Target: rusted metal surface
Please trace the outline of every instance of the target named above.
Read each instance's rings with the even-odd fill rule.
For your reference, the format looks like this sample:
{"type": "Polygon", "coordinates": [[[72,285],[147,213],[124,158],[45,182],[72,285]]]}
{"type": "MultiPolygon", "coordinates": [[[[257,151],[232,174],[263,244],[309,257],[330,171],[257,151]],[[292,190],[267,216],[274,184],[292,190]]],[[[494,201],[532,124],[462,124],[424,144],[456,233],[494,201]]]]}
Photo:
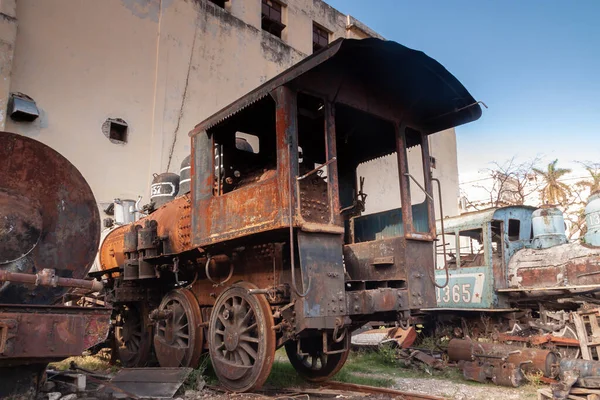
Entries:
{"type": "Polygon", "coordinates": [[[136,226],[142,228],[146,221],[156,221],[157,227],[157,235],[163,244],[166,254],[178,254],[187,250],[191,249],[191,200],[188,193],[164,205],[145,218],[141,219],[134,224],[120,227],[110,232],[103,242],[99,255],[101,268],[106,270],[125,265],[125,253],[138,252],[137,230],[134,235],[126,235],[136,226]]]}
{"type": "Polygon", "coordinates": [[[408,294],[406,290],[402,289],[380,288],[381,289],[359,290],[355,290],[346,292],[346,307],[348,315],[369,315],[377,312],[396,311],[408,309],[408,294]]]}
{"type": "Polygon", "coordinates": [[[419,350],[411,351],[410,357],[419,361],[431,367],[439,370],[443,368],[443,364],[442,360],[438,359],[431,355],[419,350]]]}
{"type": "Polygon", "coordinates": [[[485,361],[478,361],[466,362],[462,365],[463,375],[466,379],[484,383],[490,380],[496,385],[512,387],[519,387],[525,379],[522,369],[519,364],[508,363],[501,360],[489,360],[485,361]]]}
{"type": "Polygon", "coordinates": [[[391,281],[406,282],[408,279],[406,265],[406,251],[407,241],[403,238],[396,237],[396,238],[385,239],[359,243],[350,244],[344,246],[344,259],[346,266],[346,270],[349,275],[351,280],[361,281],[365,280],[378,281],[391,281]],[[376,261],[383,257],[394,262],[385,264],[376,263],[376,261]]]}
{"type": "Polygon", "coordinates": [[[532,288],[544,288],[548,291],[554,289],[559,291],[562,287],[567,291],[576,292],[578,285],[583,288],[600,284],[600,248],[595,248],[582,245],[577,242],[565,244],[544,249],[525,249],[518,252],[513,256],[508,265],[508,275],[511,288],[526,290],[532,288]]]}
{"type": "Polygon", "coordinates": [[[303,318],[298,323],[299,330],[307,328],[325,328],[334,329],[335,318],[347,314],[342,257],[342,235],[335,235],[319,233],[310,233],[298,232],[298,248],[302,280],[302,292],[309,288],[307,295],[296,301],[296,310],[298,310],[298,318],[303,318]]]}
{"type": "Polygon", "coordinates": [[[572,346],[579,347],[580,341],[574,338],[560,337],[549,334],[544,335],[522,336],[517,336],[499,333],[497,337],[498,341],[505,342],[511,341],[512,342],[524,342],[534,346],[537,346],[548,343],[553,343],[559,346],[572,346]]]}
{"type": "Polygon", "coordinates": [[[17,273],[4,270],[0,270],[0,282],[6,282],[30,284],[37,286],[64,287],[65,288],[79,288],[88,289],[94,291],[98,291],[102,290],[104,286],[101,281],[80,279],[64,278],[56,276],[56,270],[45,268],[36,274],[29,274],[17,273]]]}
{"type": "Polygon", "coordinates": [[[148,398],[152,399],[159,398],[172,398],[193,370],[192,368],[125,368],[120,370],[109,382],[109,388],[102,390],[105,392],[117,392],[125,394],[130,398],[139,399],[148,398]]]}
{"type": "Polygon", "coordinates": [[[554,378],[558,373],[558,357],[553,351],[534,348],[528,348],[498,344],[470,341],[472,340],[452,339],[448,345],[448,356],[451,361],[494,360],[501,360],[506,363],[511,363],[518,366],[520,365],[525,372],[541,372],[547,377],[554,378]]]}
{"type": "Polygon", "coordinates": [[[2,337],[4,341],[0,347],[4,350],[0,355],[0,365],[17,365],[34,362],[38,363],[61,359],[80,354],[86,349],[104,341],[107,337],[110,325],[110,309],[55,306],[38,306],[30,305],[26,307],[11,305],[0,305],[0,322],[4,327],[2,337]]]}
{"type": "MultiPolygon", "coordinates": [[[[100,227],[99,215],[92,191],[83,177],[71,163],[51,148],[35,140],[8,132],[0,132],[0,211],[4,217],[0,230],[0,259],[2,271],[30,273],[47,268],[55,268],[57,277],[79,279],[84,278],[92,264],[98,247],[100,227]]],[[[6,284],[0,288],[0,303],[33,304],[50,304],[64,294],[66,289],[62,287],[27,286],[6,284]]]]}

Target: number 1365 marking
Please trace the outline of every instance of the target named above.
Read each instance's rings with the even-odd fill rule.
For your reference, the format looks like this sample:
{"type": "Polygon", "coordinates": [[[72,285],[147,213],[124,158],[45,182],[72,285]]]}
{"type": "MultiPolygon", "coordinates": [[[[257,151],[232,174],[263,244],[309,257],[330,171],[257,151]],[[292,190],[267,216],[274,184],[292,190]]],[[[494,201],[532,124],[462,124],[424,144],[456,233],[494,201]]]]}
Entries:
{"type": "Polygon", "coordinates": [[[441,289],[437,287],[437,301],[440,302],[448,303],[451,301],[454,303],[464,302],[465,303],[470,303],[472,299],[471,291],[472,285],[467,283],[468,284],[460,284],[449,285],[441,289]]]}

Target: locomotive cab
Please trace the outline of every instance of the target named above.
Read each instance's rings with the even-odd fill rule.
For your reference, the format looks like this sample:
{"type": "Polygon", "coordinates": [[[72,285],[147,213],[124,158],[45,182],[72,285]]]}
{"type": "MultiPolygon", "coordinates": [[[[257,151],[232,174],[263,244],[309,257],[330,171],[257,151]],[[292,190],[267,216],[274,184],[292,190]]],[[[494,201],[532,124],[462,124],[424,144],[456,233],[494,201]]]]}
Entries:
{"type": "Polygon", "coordinates": [[[211,247],[238,246],[242,239],[250,237],[256,242],[281,243],[280,267],[283,277],[274,279],[289,285],[296,300],[296,329],[333,329],[367,320],[377,313],[383,320],[407,319],[411,309],[435,306],[435,296],[432,279],[435,220],[428,139],[429,134],[478,118],[481,111],[462,86],[462,98],[455,96],[458,82],[445,71],[442,79],[424,68],[418,68],[422,62],[437,63],[423,55],[391,42],[340,40],[280,75],[198,125],[192,133],[193,150],[192,219],[193,245],[211,252],[211,247]],[[401,204],[388,212],[362,216],[364,198],[356,172],[359,164],[395,153],[398,157],[401,204]],[[421,148],[422,172],[418,175],[408,169],[407,149],[414,146],[421,148]],[[411,179],[425,195],[425,201],[414,206],[411,202],[411,179]],[[252,148],[242,148],[237,144],[243,137],[252,148]]]}
{"type": "Polygon", "coordinates": [[[436,280],[438,284],[446,283],[445,264],[448,268],[448,284],[441,288],[436,288],[437,309],[512,311],[511,306],[506,296],[499,296],[498,292],[508,287],[509,279],[507,274],[509,261],[516,252],[530,244],[532,232],[532,214],[536,208],[527,206],[512,206],[508,207],[496,208],[464,214],[444,220],[444,236],[439,225],[438,242],[446,241],[446,254],[442,252],[439,244],[436,262],[436,280]]]}

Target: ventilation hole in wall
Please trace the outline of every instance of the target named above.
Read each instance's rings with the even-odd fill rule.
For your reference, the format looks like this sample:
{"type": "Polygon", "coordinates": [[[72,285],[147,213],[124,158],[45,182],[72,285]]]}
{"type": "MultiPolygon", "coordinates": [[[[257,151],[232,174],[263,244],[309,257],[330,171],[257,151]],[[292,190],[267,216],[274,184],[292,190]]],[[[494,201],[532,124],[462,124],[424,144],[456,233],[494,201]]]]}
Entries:
{"type": "Polygon", "coordinates": [[[113,143],[118,144],[126,144],[128,140],[128,124],[123,119],[119,118],[109,118],[102,124],[102,131],[105,136],[113,143]]]}

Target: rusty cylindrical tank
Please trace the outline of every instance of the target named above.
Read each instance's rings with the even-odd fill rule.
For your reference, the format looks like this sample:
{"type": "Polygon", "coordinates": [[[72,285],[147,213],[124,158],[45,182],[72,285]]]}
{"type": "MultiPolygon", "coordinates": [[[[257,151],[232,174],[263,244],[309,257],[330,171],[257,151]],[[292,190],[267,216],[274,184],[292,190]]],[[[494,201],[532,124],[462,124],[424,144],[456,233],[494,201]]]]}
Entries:
{"type": "Polygon", "coordinates": [[[125,251],[129,252],[134,249],[125,249],[125,239],[127,232],[131,231],[132,226],[138,226],[141,230],[145,225],[147,221],[156,221],[157,225],[157,235],[163,241],[165,254],[176,254],[190,249],[191,241],[191,200],[189,194],[179,197],[161,207],[148,216],[142,218],[133,224],[123,226],[116,229],[109,233],[102,244],[99,254],[100,269],[104,270],[108,270],[119,266],[123,266],[125,262],[125,251]]]}
{"type": "Polygon", "coordinates": [[[504,361],[517,365],[524,363],[522,367],[525,372],[534,372],[541,371],[547,377],[553,378],[557,376],[558,372],[558,356],[553,352],[548,350],[533,348],[526,348],[500,344],[486,343],[462,339],[452,339],[448,345],[448,356],[451,361],[469,361],[479,357],[483,358],[490,357],[501,358],[506,357],[504,361]]]}
{"type": "MultiPolygon", "coordinates": [[[[94,260],[99,241],[100,227],[99,213],[92,191],[81,174],[67,159],[51,148],[33,139],[7,132],[0,132],[0,269],[7,272],[34,274],[47,268],[54,269],[57,277],[81,279],[85,277],[94,260]]],[[[5,282],[0,287],[0,304],[52,304],[66,292],[66,287],[50,287],[5,282]]]]}

